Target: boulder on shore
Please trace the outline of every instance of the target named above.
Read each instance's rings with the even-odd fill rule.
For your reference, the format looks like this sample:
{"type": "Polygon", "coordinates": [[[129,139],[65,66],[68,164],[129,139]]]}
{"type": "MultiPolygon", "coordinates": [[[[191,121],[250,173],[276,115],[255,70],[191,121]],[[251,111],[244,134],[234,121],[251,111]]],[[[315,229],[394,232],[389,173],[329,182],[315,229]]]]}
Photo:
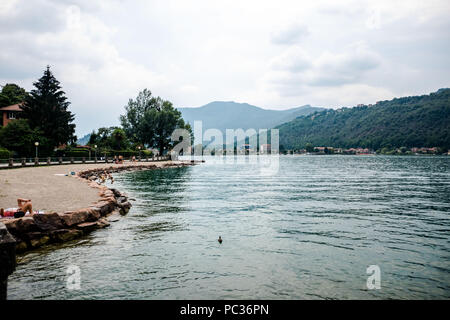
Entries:
{"type": "Polygon", "coordinates": [[[29,232],[38,231],[38,229],[35,222],[33,217],[27,216],[21,218],[11,219],[6,220],[3,222],[10,233],[14,235],[18,235],[29,232]]]}
{"type": "Polygon", "coordinates": [[[83,235],[83,233],[81,230],[71,229],[60,229],[62,230],[58,230],[51,232],[51,237],[54,241],[59,242],[63,242],[72,240],[77,238],[83,235]]]}
{"type": "Polygon", "coordinates": [[[98,226],[97,222],[84,222],[86,223],[82,223],[78,225],[77,224],[77,229],[81,230],[85,234],[90,232],[96,229],[98,226]]]}
{"type": "Polygon", "coordinates": [[[63,222],[60,216],[55,212],[54,213],[34,214],[32,216],[36,225],[39,230],[44,231],[51,231],[64,228],[63,223],[63,222]]]}
{"type": "Polygon", "coordinates": [[[60,215],[60,216],[64,222],[64,224],[68,227],[72,227],[76,225],[87,221],[89,217],[89,215],[87,211],[83,210],[77,210],[79,211],[65,212],[65,213],[60,215]]]}
{"type": "Polygon", "coordinates": [[[28,247],[33,248],[37,248],[48,243],[50,240],[50,235],[44,232],[30,232],[25,235],[27,241],[28,247]]]}

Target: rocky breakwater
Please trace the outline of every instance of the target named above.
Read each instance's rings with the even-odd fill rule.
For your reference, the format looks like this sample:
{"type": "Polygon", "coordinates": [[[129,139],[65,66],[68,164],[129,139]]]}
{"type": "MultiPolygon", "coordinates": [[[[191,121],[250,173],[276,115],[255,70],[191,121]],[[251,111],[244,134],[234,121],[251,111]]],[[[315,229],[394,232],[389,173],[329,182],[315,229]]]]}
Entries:
{"type": "Polygon", "coordinates": [[[101,187],[100,195],[101,197],[99,201],[90,207],[68,212],[60,213],[53,212],[41,214],[35,214],[15,219],[4,219],[3,222],[8,230],[16,240],[16,252],[22,252],[40,247],[47,244],[69,241],[82,236],[96,229],[106,227],[110,225],[106,217],[113,213],[119,213],[126,214],[131,206],[125,195],[114,189],[109,189],[105,187],[101,187]]]}
{"type": "Polygon", "coordinates": [[[16,250],[18,253],[34,249],[48,244],[64,242],[75,239],[89,233],[95,229],[108,227],[111,221],[117,220],[115,216],[127,214],[131,207],[131,203],[128,200],[127,195],[114,188],[108,188],[102,184],[109,178],[112,179],[111,174],[123,171],[132,171],[139,170],[158,169],[170,167],[179,167],[191,165],[194,163],[166,163],[161,165],[136,165],[104,168],[100,168],[83,171],[77,173],[78,178],[88,182],[91,187],[98,189],[100,198],[97,202],[86,208],[61,213],[53,212],[41,214],[34,214],[20,218],[8,219],[2,219],[2,221],[16,242],[16,250]]]}

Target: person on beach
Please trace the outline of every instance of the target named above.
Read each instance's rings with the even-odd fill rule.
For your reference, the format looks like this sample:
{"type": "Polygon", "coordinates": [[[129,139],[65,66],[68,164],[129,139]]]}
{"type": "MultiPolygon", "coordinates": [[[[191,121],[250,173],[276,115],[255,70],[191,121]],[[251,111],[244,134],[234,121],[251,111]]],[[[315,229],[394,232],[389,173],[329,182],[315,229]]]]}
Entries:
{"type": "Polygon", "coordinates": [[[17,200],[20,211],[27,213],[28,212],[33,213],[32,208],[32,204],[31,199],[27,199],[19,198],[17,200]]]}
{"type": "Polygon", "coordinates": [[[110,179],[112,185],[114,183],[114,179],[112,175],[109,173],[107,173],[107,178],[110,179]]]}
{"type": "Polygon", "coordinates": [[[112,185],[114,183],[114,179],[113,176],[107,171],[105,170],[103,171],[97,175],[100,185],[101,184],[105,183],[108,180],[110,180],[112,185]]]}
{"type": "Polygon", "coordinates": [[[5,210],[6,209],[1,208],[0,211],[0,216],[3,217],[14,217],[16,213],[20,212],[24,212],[23,213],[24,216],[28,211],[31,215],[33,212],[31,199],[18,198],[17,200],[18,204],[18,208],[9,208],[5,210]]]}

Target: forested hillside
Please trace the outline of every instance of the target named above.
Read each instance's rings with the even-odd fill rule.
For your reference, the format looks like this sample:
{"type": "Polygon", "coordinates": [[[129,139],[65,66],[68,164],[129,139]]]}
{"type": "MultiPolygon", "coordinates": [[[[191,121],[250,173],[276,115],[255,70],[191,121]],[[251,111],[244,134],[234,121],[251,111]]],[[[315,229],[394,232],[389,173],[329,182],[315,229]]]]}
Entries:
{"type": "Polygon", "coordinates": [[[280,130],[280,145],[287,149],[300,149],[305,147],[307,143],[317,146],[327,146],[348,148],[353,147],[362,147],[376,150],[385,147],[435,147],[450,148],[450,89],[441,89],[436,92],[427,95],[396,98],[392,100],[378,102],[374,105],[366,105],[349,108],[343,108],[335,110],[327,110],[300,117],[276,127],[280,130]]]}

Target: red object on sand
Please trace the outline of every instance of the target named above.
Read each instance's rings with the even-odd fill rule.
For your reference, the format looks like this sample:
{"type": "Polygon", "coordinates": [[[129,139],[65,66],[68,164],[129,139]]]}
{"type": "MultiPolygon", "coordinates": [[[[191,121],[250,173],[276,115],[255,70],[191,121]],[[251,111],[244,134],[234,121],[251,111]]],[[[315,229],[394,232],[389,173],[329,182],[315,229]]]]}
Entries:
{"type": "Polygon", "coordinates": [[[13,217],[15,212],[19,211],[16,209],[7,209],[4,211],[4,215],[2,216],[7,217],[13,217]]]}

